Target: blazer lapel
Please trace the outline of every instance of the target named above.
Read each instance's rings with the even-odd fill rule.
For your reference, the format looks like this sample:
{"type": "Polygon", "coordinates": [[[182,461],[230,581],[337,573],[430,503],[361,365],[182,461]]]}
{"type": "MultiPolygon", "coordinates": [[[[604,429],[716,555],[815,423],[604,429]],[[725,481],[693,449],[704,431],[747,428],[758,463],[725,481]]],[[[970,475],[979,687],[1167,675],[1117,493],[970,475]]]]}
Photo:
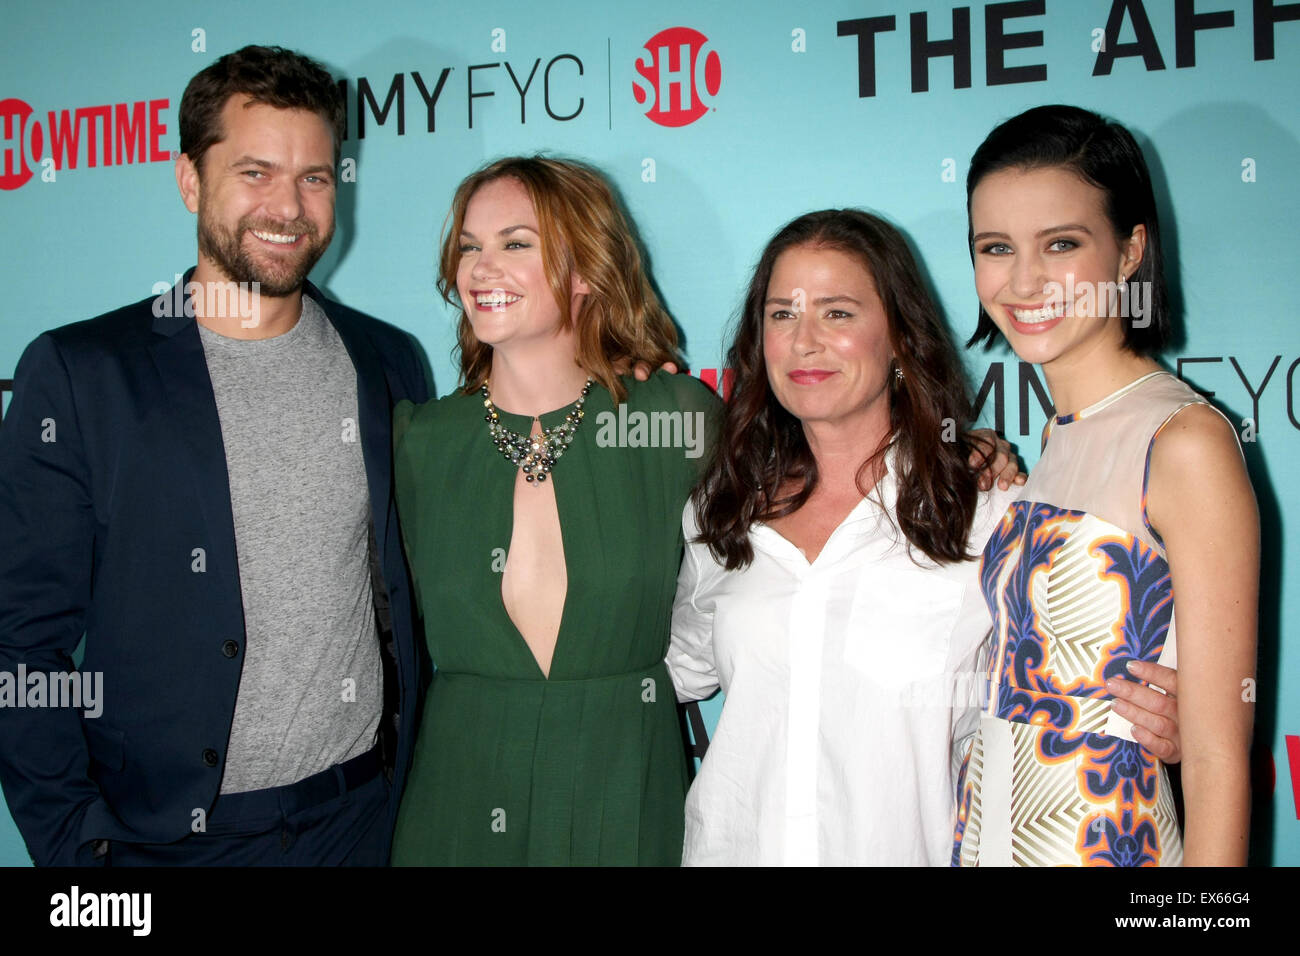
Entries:
{"type": "Polygon", "coordinates": [[[379,553],[384,555],[389,530],[391,491],[391,426],[392,402],[382,363],[369,338],[308,282],[303,290],[320,304],[337,331],[352,360],[357,376],[358,422],[367,478],[372,515],[379,553]]]}
{"type": "Polygon", "coordinates": [[[155,317],[153,323],[154,338],[148,348],[162,384],[167,412],[182,450],[189,460],[205,528],[211,536],[208,565],[240,593],[229,481],[221,427],[205,355],[195,318],[182,316],[155,317]]]}

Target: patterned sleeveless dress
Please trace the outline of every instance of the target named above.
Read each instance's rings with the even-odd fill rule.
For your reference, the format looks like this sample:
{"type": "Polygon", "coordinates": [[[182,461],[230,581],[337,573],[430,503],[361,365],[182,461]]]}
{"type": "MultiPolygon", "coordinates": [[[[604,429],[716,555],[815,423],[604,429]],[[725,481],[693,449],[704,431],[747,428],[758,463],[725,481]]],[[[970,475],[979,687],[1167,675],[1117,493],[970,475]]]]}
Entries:
{"type": "Polygon", "coordinates": [[[1146,518],[1146,497],[1151,448],[1157,435],[1179,410],[1205,400],[1172,374],[1160,370],[1146,375],[1078,413],[1053,419],[1041,459],[985,548],[979,577],[995,625],[980,728],[959,779],[953,866],[1144,866],[1181,864],[1182,840],[1165,768],[1158,758],[1132,739],[1130,722],[1114,713],[1105,680],[1126,674],[1125,663],[1134,659],[1174,666],[1176,654],[1173,590],[1161,540],[1146,518]]]}

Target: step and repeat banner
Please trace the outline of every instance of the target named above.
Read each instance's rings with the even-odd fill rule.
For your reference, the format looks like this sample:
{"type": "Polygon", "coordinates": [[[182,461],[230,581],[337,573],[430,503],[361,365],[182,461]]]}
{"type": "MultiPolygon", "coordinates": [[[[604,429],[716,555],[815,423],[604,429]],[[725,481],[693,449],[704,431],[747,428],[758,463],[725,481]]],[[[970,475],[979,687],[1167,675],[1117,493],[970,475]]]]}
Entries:
{"type": "MultiPolygon", "coordinates": [[[[1300,864],[1300,507],[1291,488],[1300,467],[1300,337],[1288,282],[1297,275],[1300,201],[1300,2],[1261,0],[1038,0],[965,4],[888,0],[608,3],[574,0],[527,3],[320,0],[311,5],[233,0],[220,4],[136,1],[127,3],[49,2],[8,6],[0,39],[0,393],[7,408],[14,367],[25,345],[44,329],[91,317],[171,285],[195,259],[195,221],[180,201],[173,173],[180,96],[189,78],[220,55],[250,43],[284,45],[318,58],[343,85],[349,111],[334,243],[311,277],[336,299],[411,331],[426,350],[439,395],[455,388],[453,319],[434,290],[438,242],[454,186],[491,157],[540,152],[592,161],[616,184],[650,255],[655,283],[680,327],[693,372],[718,387],[725,338],[757,254],[778,226],[804,211],[835,206],[867,207],[899,224],[918,250],[958,340],[973,332],[977,310],[966,237],[964,178],[971,153],[996,123],[1036,104],[1069,103],[1104,112],[1130,127],[1143,145],[1156,182],[1180,332],[1165,362],[1237,422],[1262,512],[1263,558],[1252,856],[1259,865],[1300,864]]],[[[1003,348],[965,354],[983,422],[1005,433],[1032,467],[1050,401],[1040,374],[1003,348]]],[[[24,845],[6,813],[0,813],[0,864],[27,864],[24,845]]],[[[716,698],[687,715],[700,750],[721,706],[716,698]]]]}

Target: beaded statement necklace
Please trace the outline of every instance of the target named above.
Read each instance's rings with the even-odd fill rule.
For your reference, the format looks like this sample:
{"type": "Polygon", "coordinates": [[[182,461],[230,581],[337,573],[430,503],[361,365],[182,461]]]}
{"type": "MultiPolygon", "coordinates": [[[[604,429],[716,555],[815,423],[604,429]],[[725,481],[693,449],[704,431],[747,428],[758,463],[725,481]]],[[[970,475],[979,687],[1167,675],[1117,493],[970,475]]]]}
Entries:
{"type": "Polygon", "coordinates": [[[520,468],[527,482],[544,483],[553,467],[571,443],[585,415],[583,405],[595,381],[589,376],[573,409],[567,413],[563,421],[537,435],[529,436],[519,434],[502,424],[497,410],[490,397],[488,383],[484,382],[480,389],[486,411],[485,420],[489,426],[489,436],[504,458],[520,468]]]}

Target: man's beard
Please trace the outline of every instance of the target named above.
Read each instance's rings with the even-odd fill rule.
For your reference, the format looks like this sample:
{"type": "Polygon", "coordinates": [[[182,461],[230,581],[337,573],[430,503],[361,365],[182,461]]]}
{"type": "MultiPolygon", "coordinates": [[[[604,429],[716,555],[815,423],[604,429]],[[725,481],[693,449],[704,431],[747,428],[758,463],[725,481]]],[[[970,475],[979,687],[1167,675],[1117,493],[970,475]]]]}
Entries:
{"type": "Polygon", "coordinates": [[[272,224],[249,217],[242,217],[233,233],[222,225],[204,216],[201,209],[198,221],[198,248],[200,253],[215,263],[228,280],[237,283],[258,284],[260,294],[269,297],[285,297],[300,290],[307,275],[326,250],[332,238],[333,228],[321,239],[314,223],[304,219],[282,224],[272,224]],[[297,259],[286,257],[283,264],[272,265],[265,259],[260,261],[248,253],[242,243],[242,236],[251,229],[283,235],[301,235],[305,237],[305,246],[296,251],[297,259]]]}

